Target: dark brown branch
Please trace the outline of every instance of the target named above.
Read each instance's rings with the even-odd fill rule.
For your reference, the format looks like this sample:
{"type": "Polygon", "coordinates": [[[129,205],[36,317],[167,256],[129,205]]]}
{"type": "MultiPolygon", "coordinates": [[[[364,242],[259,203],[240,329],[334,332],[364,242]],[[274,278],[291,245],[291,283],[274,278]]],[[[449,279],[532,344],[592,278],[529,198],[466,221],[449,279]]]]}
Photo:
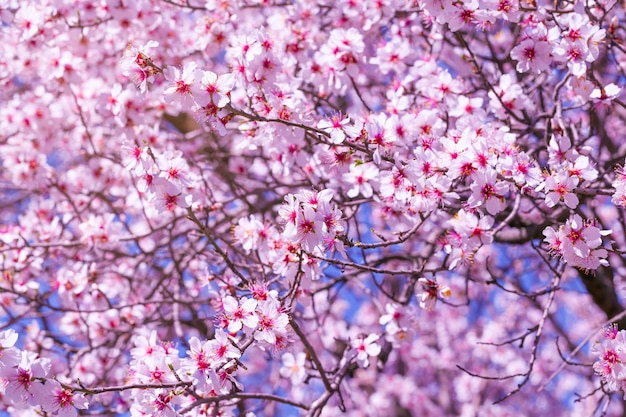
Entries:
{"type": "MultiPolygon", "coordinates": [[[[583,270],[579,271],[579,275],[588,292],[592,298],[593,302],[606,314],[607,318],[615,317],[625,310],[619,301],[613,284],[614,276],[614,271],[606,266],[596,269],[595,273],[583,270]]],[[[622,317],[617,323],[620,329],[626,329],[626,317],[622,317]]]]}

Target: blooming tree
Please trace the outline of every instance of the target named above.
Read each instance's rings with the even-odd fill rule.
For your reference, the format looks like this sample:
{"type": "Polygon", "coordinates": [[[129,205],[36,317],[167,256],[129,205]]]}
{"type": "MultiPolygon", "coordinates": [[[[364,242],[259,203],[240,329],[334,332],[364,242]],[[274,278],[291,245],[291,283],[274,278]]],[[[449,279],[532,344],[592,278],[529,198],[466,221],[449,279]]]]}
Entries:
{"type": "Polygon", "coordinates": [[[626,183],[625,162],[626,5],[615,0],[333,0],[0,0],[0,95],[0,408],[12,416],[327,416],[405,416],[623,415],[626,384],[626,314],[623,307],[626,267],[626,183]]]}

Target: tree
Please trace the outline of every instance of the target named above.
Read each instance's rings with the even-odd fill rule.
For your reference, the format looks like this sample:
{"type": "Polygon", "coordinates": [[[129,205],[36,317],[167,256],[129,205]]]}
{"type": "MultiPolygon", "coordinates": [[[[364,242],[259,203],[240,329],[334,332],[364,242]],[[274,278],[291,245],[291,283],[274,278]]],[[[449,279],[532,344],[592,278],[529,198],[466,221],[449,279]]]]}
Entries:
{"type": "Polygon", "coordinates": [[[0,268],[0,403],[10,416],[275,416],[394,416],[621,415],[626,374],[626,315],[624,307],[626,173],[623,168],[626,106],[622,100],[626,66],[624,4],[613,0],[556,1],[252,0],[0,0],[2,105],[0,109],[0,268]]]}

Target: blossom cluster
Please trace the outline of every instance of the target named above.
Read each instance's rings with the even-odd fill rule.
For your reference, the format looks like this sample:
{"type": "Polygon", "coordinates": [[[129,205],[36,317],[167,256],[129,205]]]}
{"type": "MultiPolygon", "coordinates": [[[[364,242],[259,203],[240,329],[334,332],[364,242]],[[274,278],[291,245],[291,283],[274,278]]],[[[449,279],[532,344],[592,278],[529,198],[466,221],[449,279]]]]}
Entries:
{"type": "Polygon", "coordinates": [[[74,417],[78,416],[77,409],[88,409],[88,403],[83,394],[74,390],[69,386],[58,381],[50,376],[51,364],[47,358],[40,358],[33,352],[17,349],[18,334],[14,330],[10,329],[0,332],[0,387],[11,405],[19,409],[23,409],[33,406],[47,413],[51,413],[60,417],[74,417]]]}
{"type": "MultiPolygon", "coordinates": [[[[0,0],[0,409],[21,417],[33,414],[73,417],[79,414],[154,416],[591,415],[602,395],[583,367],[566,367],[559,379],[540,393],[522,388],[499,403],[508,382],[497,375],[525,375],[528,382],[547,378],[548,365],[559,354],[550,343],[557,335],[575,344],[594,324],[592,317],[615,307],[591,302],[579,286],[560,285],[596,271],[597,283],[622,276],[626,173],[614,167],[622,158],[625,5],[614,0],[0,0]],[[558,328],[548,319],[558,299],[558,317],[572,317],[578,325],[558,328]],[[573,411],[569,401],[573,389],[584,397],[573,411]],[[509,339],[537,328],[543,337],[509,339]]],[[[600,355],[604,381],[621,378],[621,346],[600,355]]],[[[587,285],[593,300],[617,299],[614,285],[587,285]]]]}
{"type": "Polygon", "coordinates": [[[156,213],[172,212],[179,208],[188,208],[192,206],[194,184],[196,180],[194,174],[189,168],[180,151],[167,151],[163,153],[158,153],[148,146],[130,145],[122,145],[123,164],[137,179],[136,188],[150,203],[156,213]]]}
{"type": "Polygon", "coordinates": [[[613,186],[615,190],[612,197],[612,202],[616,205],[626,207],[626,173],[623,168],[616,169],[616,176],[614,181],[613,186]]]}
{"type": "Polygon", "coordinates": [[[602,237],[610,234],[611,230],[602,230],[592,221],[583,221],[579,214],[574,214],[566,221],[565,225],[561,225],[557,230],[549,226],[543,231],[545,238],[545,242],[549,245],[549,250],[553,255],[561,257],[569,264],[575,267],[585,270],[595,270],[601,265],[608,265],[607,257],[608,252],[603,246],[602,237]]]}
{"type": "Polygon", "coordinates": [[[622,330],[618,329],[617,324],[611,324],[603,330],[601,340],[596,341],[592,346],[591,353],[597,359],[593,365],[593,369],[602,379],[609,391],[622,391],[626,397],[626,330],[622,330]]]}

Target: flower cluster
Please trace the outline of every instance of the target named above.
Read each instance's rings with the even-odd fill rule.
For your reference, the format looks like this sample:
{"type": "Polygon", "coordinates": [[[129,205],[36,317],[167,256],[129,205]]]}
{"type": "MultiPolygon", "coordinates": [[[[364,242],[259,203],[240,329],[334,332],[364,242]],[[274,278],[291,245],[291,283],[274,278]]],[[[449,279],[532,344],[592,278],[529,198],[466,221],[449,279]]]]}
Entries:
{"type": "Polygon", "coordinates": [[[341,211],[331,201],[333,197],[333,190],[326,189],[319,191],[309,191],[305,190],[299,193],[287,195],[283,204],[279,210],[279,216],[284,221],[285,225],[282,235],[285,239],[299,244],[307,251],[337,249],[341,251],[343,246],[338,237],[345,229],[341,211]]]}
{"type": "Polygon", "coordinates": [[[128,44],[124,52],[123,58],[120,61],[120,66],[124,74],[132,80],[139,88],[141,92],[146,92],[149,83],[154,82],[155,77],[161,70],[154,64],[150,54],[150,50],[159,47],[159,42],[151,40],[138,48],[132,44],[128,44]]]}
{"type": "MultiPolygon", "coordinates": [[[[625,248],[626,173],[609,171],[622,156],[625,4],[613,0],[539,1],[483,0],[189,1],[0,0],[0,101],[0,415],[70,417],[80,414],[176,417],[275,415],[348,416],[563,414],[574,389],[580,394],[577,413],[591,415],[602,393],[581,367],[566,367],[557,382],[541,392],[521,389],[512,400],[495,403],[502,394],[497,375],[528,375],[528,382],[545,377],[550,340],[557,330],[573,341],[595,326],[585,307],[589,297],[576,285],[559,285],[579,275],[599,308],[609,309],[597,300],[616,299],[615,286],[594,285],[587,272],[607,265],[618,278],[625,248]],[[526,339],[539,354],[535,367],[508,336],[539,328],[545,337],[526,339]],[[558,299],[558,315],[578,321],[571,328],[542,325],[558,299]],[[538,235],[560,265],[536,248],[538,235]]],[[[613,389],[622,385],[621,334],[613,333],[596,367],[613,389]]]]}
{"type": "Polygon", "coordinates": [[[74,417],[78,416],[77,409],[87,409],[88,403],[83,394],[72,389],[49,376],[51,365],[50,361],[44,358],[39,358],[32,352],[21,350],[16,347],[18,336],[14,330],[10,329],[0,332],[0,387],[11,405],[19,409],[27,408],[28,406],[39,407],[45,412],[61,417],[74,417]]]}
{"type": "Polygon", "coordinates": [[[607,257],[608,253],[602,246],[602,236],[606,236],[610,234],[611,230],[602,230],[596,226],[596,223],[592,221],[583,221],[579,214],[574,214],[567,221],[565,225],[561,225],[557,230],[549,226],[543,231],[545,237],[544,241],[548,244],[549,250],[551,254],[562,258],[569,264],[575,267],[585,270],[595,270],[601,265],[608,265],[607,257]]]}
{"type": "Polygon", "coordinates": [[[613,184],[615,190],[612,197],[612,202],[616,205],[626,207],[626,172],[623,167],[616,170],[616,175],[613,184]]]}
{"type": "Polygon", "coordinates": [[[591,348],[591,354],[597,359],[593,365],[593,369],[602,379],[609,391],[616,391],[621,390],[626,397],[626,330],[619,330],[616,324],[611,324],[602,331],[602,339],[595,342],[591,348]]]}
{"type": "Polygon", "coordinates": [[[130,172],[137,176],[137,190],[146,197],[154,209],[156,213],[172,212],[179,208],[187,208],[191,206],[193,201],[193,193],[195,182],[195,177],[180,151],[168,151],[164,153],[158,153],[149,146],[123,145],[122,150],[123,163],[130,172]]]}
{"type": "Polygon", "coordinates": [[[146,335],[139,335],[134,338],[135,347],[131,349],[132,360],[129,365],[128,383],[155,387],[149,390],[144,390],[138,395],[134,390],[125,394],[126,401],[132,403],[131,415],[136,416],[155,414],[163,416],[174,415],[181,409],[189,405],[193,398],[188,396],[187,387],[193,387],[197,394],[206,397],[227,395],[235,390],[240,390],[244,387],[236,378],[239,359],[243,353],[238,346],[240,332],[258,344],[267,346],[273,349],[283,347],[287,340],[288,316],[281,307],[274,291],[268,291],[262,284],[251,287],[253,298],[242,299],[240,304],[234,297],[225,295],[222,299],[222,312],[218,324],[223,328],[217,328],[213,337],[207,340],[202,340],[194,336],[188,340],[189,349],[186,356],[180,357],[180,351],[172,343],[160,341],[155,330],[146,335]]]}

